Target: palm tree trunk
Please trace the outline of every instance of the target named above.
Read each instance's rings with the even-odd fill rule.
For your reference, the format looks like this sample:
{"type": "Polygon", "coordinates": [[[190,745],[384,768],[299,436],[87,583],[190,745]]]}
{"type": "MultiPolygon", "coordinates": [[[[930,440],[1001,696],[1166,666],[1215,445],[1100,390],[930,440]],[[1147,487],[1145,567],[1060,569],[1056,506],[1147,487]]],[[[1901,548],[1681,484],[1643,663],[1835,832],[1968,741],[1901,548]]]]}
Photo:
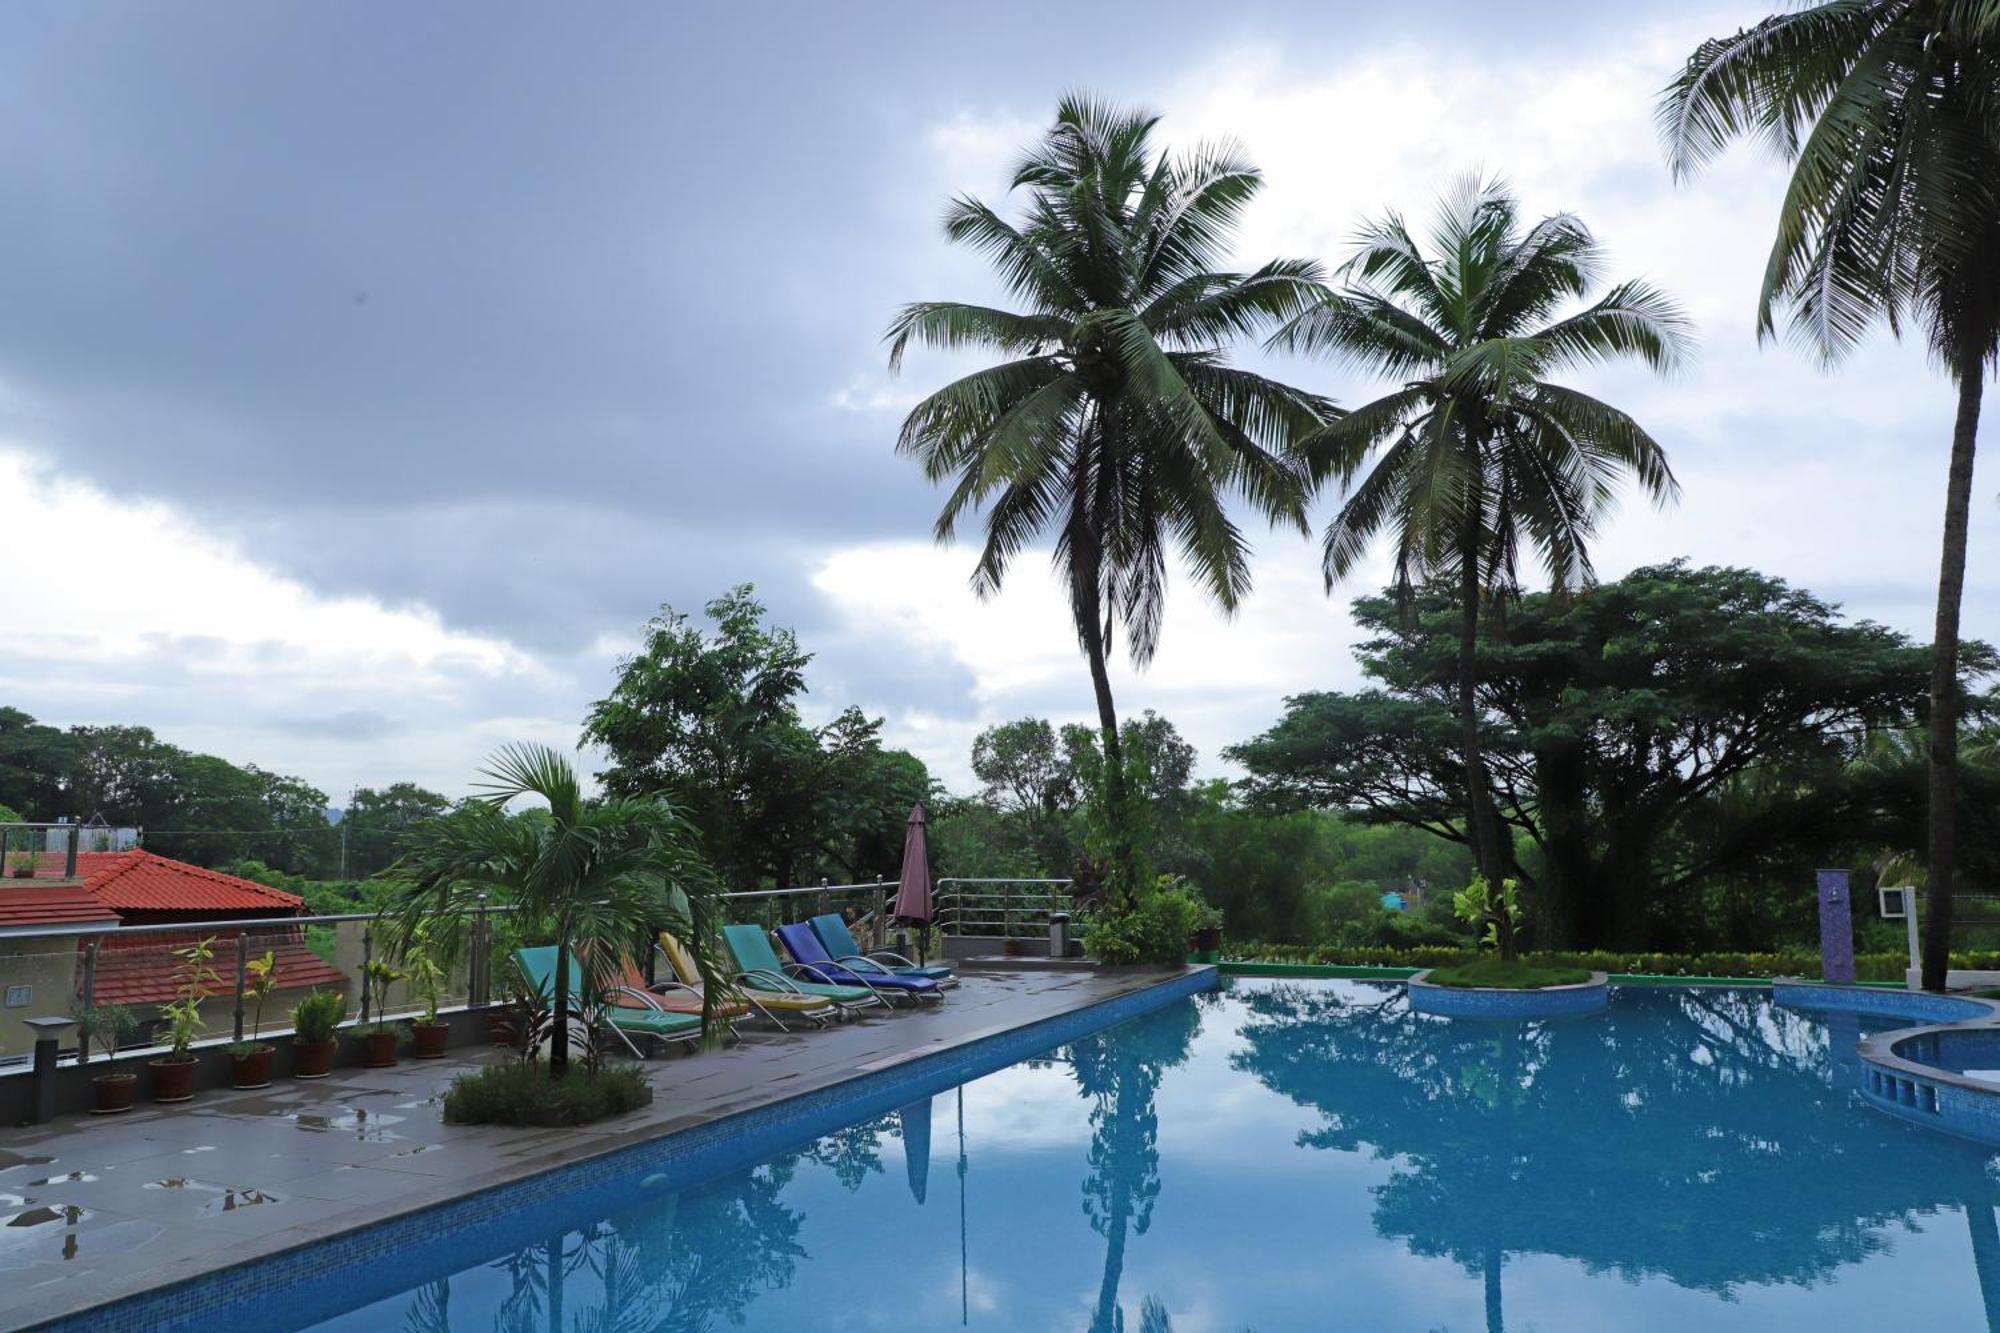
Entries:
{"type": "Polygon", "coordinates": [[[1113,842],[1111,853],[1114,871],[1109,881],[1115,894],[1125,897],[1131,888],[1129,872],[1134,851],[1130,844],[1127,782],[1117,716],[1108,675],[1107,640],[1102,617],[1100,572],[1101,556],[1096,534],[1083,529],[1072,534],[1071,594],[1078,632],[1088,661],[1098,715],[1105,767],[1105,798],[1108,803],[1113,842]]]}
{"type": "MultiPolygon", "coordinates": [[[[1476,542],[1467,540],[1461,563],[1461,609],[1457,690],[1467,797],[1468,835],[1477,870],[1497,899],[1506,872],[1500,844],[1501,834],[1493,808],[1481,740],[1476,693],[1477,651],[1480,585],[1476,542]]],[[[1515,954],[1512,923],[1503,916],[1498,929],[1498,948],[1502,959],[1512,959],[1515,954]]]]}
{"type": "Polygon", "coordinates": [[[569,931],[559,932],[553,991],[550,1073],[553,1078],[561,1078],[567,1074],[569,1056],[569,1032],[568,1027],[569,993],[568,962],[570,955],[569,931]]]}
{"type": "Polygon", "coordinates": [[[1927,916],[1923,952],[1923,984],[1926,990],[1943,991],[1947,980],[1952,925],[1957,826],[1958,672],[1960,616],[1967,556],[1969,518],[1978,420],[1983,390],[1984,360],[1977,352],[1962,353],[1957,370],[1959,399],[1950,461],[1929,697],[1927,916]]]}

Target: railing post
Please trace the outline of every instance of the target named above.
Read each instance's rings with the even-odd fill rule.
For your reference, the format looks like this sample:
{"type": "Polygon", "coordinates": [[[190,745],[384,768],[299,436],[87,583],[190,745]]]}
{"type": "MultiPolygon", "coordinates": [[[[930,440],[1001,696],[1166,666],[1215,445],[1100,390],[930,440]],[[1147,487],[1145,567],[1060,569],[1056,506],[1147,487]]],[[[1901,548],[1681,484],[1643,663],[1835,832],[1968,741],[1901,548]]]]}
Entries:
{"type": "MultiPolygon", "coordinates": [[[[94,1005],[94,987],[99,941],[94,938],[87,942],[84,952],[81,992],[82,1009],[87,1014],[94,1005]]],[[[79,1064],[88,1063],[90,1028],[87,1020],[80,1025],[78,1059],[79,1064]]]]}
{"type": "Polygon", "coordinates": [[[472,950],[468,965],[468,1004],[472,1007],[484,1007],[490,1003],[489,958],[490,947],[488,936],[490,927],[487,908],[487,894],[482,890],[478,895],[476,912],[472,930],[472,950]]]}
{"type": "Polygon", "coordinates": [[[243,1042],[248,949],[247,931],[239,930],[236,938],[234,986],[233,1039],[237,1043],[243,1042]]]}
{"type": "Polygon", "coordinates": [[[361,1004],[357,1024],[364,1026],[370,1022],[370,1001],[372,988],[369,983],[369,971],[372,960],[373,924],[364,928],[362,965],[360,978],[361,992],[361,1004]]]}
{"type": "Polygon", "coordinates": [[[829,898],[828,887],[830,883],[829,879],[824,876],[820,879],[819,891],[815,896],[815,915],[823,915],[829,911],[829,898]]]}

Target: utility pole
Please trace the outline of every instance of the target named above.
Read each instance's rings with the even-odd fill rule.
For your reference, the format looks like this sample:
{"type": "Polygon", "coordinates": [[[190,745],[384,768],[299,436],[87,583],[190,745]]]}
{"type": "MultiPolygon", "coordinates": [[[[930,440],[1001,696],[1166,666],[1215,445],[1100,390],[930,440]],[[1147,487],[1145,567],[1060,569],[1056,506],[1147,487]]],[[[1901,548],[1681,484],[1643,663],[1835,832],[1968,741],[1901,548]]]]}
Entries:
{"type": "Polygon", "coordinates": [[[354,806],[356,791],[351,787],[348,807],[342,811],[342,817],[340,827],[340,878],[343,882],[349,879],[349,839],[351,815],[354,806]]]}

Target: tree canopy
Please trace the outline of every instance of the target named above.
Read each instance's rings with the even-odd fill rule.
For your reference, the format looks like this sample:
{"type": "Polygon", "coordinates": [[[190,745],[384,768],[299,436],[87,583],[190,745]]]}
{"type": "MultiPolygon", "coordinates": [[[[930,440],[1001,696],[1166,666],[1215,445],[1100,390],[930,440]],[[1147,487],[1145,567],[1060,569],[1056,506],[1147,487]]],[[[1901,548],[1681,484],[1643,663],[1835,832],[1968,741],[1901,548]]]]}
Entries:
{"type": "MultiPolygon", "coordinates": [[[[1730,897],[1732,881],[1799,873],[1796,857],[1892,832],[1908,817],[1906,785],[1856,763],[1874,731],[1913,724],[1922,707],[1930,652],[1878,624],[1843,621],[1835,608],[1768,575],[1676,563],[1648,568],[1574,596],[1530,595],[1480,647],[1479,698],[1500,815],[1510,830],[1510,868],[1526,885],[1546,945],[1625,948],[1705,945],[1727,930],[1735,947],[1751,947],[1744,934],[1777,929],[1767,913],[1802,896],[1767,892],[1762,907],[1730,897]]],[[[1279,806],[1336,809],[1367,821],[1400,824],[1462,843],[1463,772],[1454,719],[1456,607],[1449,593],[1431,590],[1405,611],[1389,595],[1359,599],[1353,612],[1370,637],[1356,652],[1371,689],[1296,695],[1275,727],[1229,752],[1249,770],[1252,793],[1279,806]]],[[[1991,652],[1974,644],[1967,661],[1990,670],[1991,652]]]]}

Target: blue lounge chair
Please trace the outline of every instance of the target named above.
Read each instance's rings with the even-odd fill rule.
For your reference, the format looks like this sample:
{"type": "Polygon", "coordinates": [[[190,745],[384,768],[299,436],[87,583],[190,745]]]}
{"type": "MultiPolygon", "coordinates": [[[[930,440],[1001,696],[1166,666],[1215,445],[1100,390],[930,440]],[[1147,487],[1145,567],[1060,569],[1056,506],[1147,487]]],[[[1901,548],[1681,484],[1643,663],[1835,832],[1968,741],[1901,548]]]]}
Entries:
{"type": "Polygon", "coordinates": [[[844,919],[838,914],[829,913],[813,917],[810,924],[831,956],[841,964],[874,964],[896,975],[928,978],[941,986],[951,986],[957,983],[953,968],[947,965],[919,965],[906,957],[887,950],[868,952],[861,949],[844,919]]]}
{"type": "Polygon", "coordinates": [[[833,984],[863,985],[889,999],[900,997],[915,1001],[924,999],[939,1000],[942,996],[938,983],[927,978],[895,975],[879,965],[862,960],[844,965],[832,958],[819,937],[807,922],[777,926],[777,938],[798,964],[833,984]]]}

